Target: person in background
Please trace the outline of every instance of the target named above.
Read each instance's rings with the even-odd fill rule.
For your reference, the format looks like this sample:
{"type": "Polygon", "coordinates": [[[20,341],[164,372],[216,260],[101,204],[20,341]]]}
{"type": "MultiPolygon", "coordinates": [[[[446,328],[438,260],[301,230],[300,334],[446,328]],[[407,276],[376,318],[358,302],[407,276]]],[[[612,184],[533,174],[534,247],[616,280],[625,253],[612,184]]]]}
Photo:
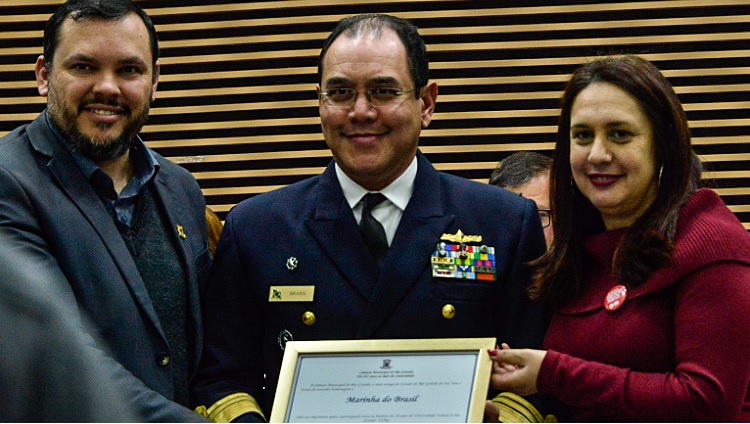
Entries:
{"type": "MultiPolygon", "coordinates": [[[[430,124],[438,93],[437,83],[429,81],[425,44],[413,24],[393,16],[373,14],[342,19],[325,42],[319,60],[319,109],[324,137],[334,157],[323,174],[244,201],[228,212],[203,305],[206,340],[203,360],[192,389],[194,406],[213,420],[261,420],[270,413],[287,340],[392,339],[482,337],[510,339],[520,346],[540,346],[548,318],[527,296],[531,273],[527,263],[545,253],[545,246],[538,214],[532,201],[488,185],[437,172],[417,147],[421,130],[430,124]]],[[[524,398],[508,394],[519,401],[506,399],[503,408],[534,409],[524,398]]]]}
{"type": "Polygon", "coordinates": [[[83,319],[74,306],[75,300],[66,282],[55,282],[55,275],[45,275],[28,256],[14,249],[6,237],[0,234],[0,300],[0,328],[3,335],[0,339],[0,403],[3,422],[133,422],[142,420],[128,407],[121,389],[100,361],[102,354],[94,346],[84,327],[83,319]],[[56,301],[67,294],[72,298],[67,304],[56,301]]]}
{"type": "Polygon", "coordinates": [[[750,361],[748,357],[750,318],[750,235],[714,191],[699,188],[702,165],[692,150],[687,117],[671,85],[653,64],[636,56],[600,57],[574,72],[564,91],[552,173],[553,207],[555,211],[555,241],[551,250],[537,262],[536,297],[556,310],[542,350],[505,348],[489,352],[496,364],[491,385],[525,395],[536,392],[554,395],[569,407],[574,421],[750,422],[750,361]]]}
{"type": "Polygon", "coordinates": [[[223,226],[223,224],[220,218],[213,210],[206,206],[206,217],[208,238],[209,246],[209,250],[212,256],[214,255],[223,226]]]}
{"type": "Polygon", "coordinates": [[[512,154],[500,162],[492,172],[489,180],[490,184],[507,189],[513,192],[535,201],[538,209],[548,249],[552,246],[553,236],[552,211],[550,207],[550,170],[553,162],[550,157],[540,153],[528,151],[519,151],[512,154]]]}
{"type": "Polygon", "coordinates": [[[198,364],[202,344],[199,287],[210,265],[205,218],[205,202],[195,179],[184,169],[147,148],[137,134],[148,118],[150,103],[155,99],[159,73],[157,36],[152,21],[140,7],[129,0],[71,0],[60,6],[47,22],[44,33],[44,54],[37,59],[35,70],[39,94],[47,98],[47,108],[31,123],[17,128],[0,140],[0,228],[9,234],[12,248],[26,253],[40,272],[56,273],[71,287],[78,309],[91,320],[93,331],[111,354],[109,364],[133,409],[146,421],[199,421],[204,419],[186,407],[189,394],[188,381],[198,364]]]}

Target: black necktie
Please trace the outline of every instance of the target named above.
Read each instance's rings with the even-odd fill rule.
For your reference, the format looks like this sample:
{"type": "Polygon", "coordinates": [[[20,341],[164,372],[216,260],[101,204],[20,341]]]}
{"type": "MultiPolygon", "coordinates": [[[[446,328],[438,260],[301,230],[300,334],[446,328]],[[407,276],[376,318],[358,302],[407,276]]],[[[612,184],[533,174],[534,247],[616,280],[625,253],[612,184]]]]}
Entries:
{"type": "Polygon", "coordinates": [[[363,199],[363,203],[362,217],[359,226],[361,232],[370,251],[377,261],[381,267],[389,247],[385,231],[381,223],[374,218],[371,213],[372,209],[386,199],[381,193],[367,193],[363,199]]]}

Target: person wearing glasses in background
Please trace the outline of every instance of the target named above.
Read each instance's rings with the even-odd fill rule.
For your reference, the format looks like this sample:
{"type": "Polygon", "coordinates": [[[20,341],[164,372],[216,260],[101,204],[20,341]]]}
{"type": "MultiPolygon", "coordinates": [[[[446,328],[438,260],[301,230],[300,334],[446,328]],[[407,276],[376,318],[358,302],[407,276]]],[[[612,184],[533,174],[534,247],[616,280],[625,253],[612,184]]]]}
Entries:
{"type": "MultiPolygon", "coordinates": [[[[546,330],[547,316],[526,297],[531,274],[527,263],[546,252],[538,211],[532,201],[488,185],[437,172],[417,147],[421,131],[431,123],[438,93],[437,84],[429,80],[425,45],[415,26],[397,17],[367,14],[342,19],[326,41],[319,59],[319,106],[323,135],[334,157],[323,174],[244,201],[231,210],[225,221],[203,307],[206,342],[199,373],[193,382],[192,400],[197,409],[213,420],[254,421],[270,415],[286,341],[295,340],[386,339],[494,337],[522,346],[538,346],[546,330]],[[473,265],[456,265],[460,260],[473,265]]],[[[535,408],[519,396],[508,400],[507,395],[496,398],[502,417],[512,420],[535,408]]]]}
{"type": "Polygon", "coordinates": [[[490,176],[489,183],[506,189],[530,199],[536,203],[544,232],[547,248],[550,249],[553,239],[552,211],[550,207],[550,170],[552,166],[552,159],[544,154],[528,151],[520,151],[512,154],[498,164],[490,176]]]}

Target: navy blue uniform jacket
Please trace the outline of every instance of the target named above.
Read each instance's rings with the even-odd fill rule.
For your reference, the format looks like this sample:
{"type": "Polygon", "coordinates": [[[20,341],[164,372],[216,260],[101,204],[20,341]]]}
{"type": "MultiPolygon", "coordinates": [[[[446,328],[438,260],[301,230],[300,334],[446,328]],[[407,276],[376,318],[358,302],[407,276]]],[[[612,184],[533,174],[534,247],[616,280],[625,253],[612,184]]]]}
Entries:
{"type": "Polygon", "coordinates": [[[540,308],[526,300],[531,269],[524,264],[545,252],[545,242],[534,202],[497,187],[437,172],[423,155],[418,152],[418,170],[412,196],[402,218],[379,276],[377,264],[367,249],[336,176],[333,160],[322,175],[243,201],[229,212],[219,244],[204,302],[205,347],[202,365],[195,380],[192,403],[208,406],[234,392],[244,392],[253,396],[269,418],[283,354],[279,339],[286,330],[294,340],[496,337],[514,347],[540,347],[548,321],[540,308]],[[496,248],[496,282],[432,278],[431,255],[444,233],[454,234],[459,230],[468,235],[482,235],[482,243],[496,248]],[[270,286],[315,285],[313,302],[269,302],[270,286]],[[442,309],[448,303],[457,311],[452,319],[443,318],[442,309]],[[309,310],[317,316],[313,325],[303,324],[302,315],[309,310]],[[297,258],[298,266],[292,271],[285,266],[289,257],[297,258]]]}
{"type": "MultiPolygon", "coordinates": [[[[17,128],[0,141],[0,230],[11,238],[13,245],[30,256],[42,272],[55,274],[68,283],[66,290],[93,323],[98,332],[95,336],[108,346],[111,356],[100,357],[137,411],[146,421],[181,421],[202,419],[198,415],[170,400],[173,396],[172,369],[159,364],[170,351],[165,336],[140,274],[113,220],[68,150],[55,139],[44,112],[30,124],[17,128]]],[[[205,222],[205,202],[195,179],[184,169],[156,154],[160,167],[153,182],[158,203],[166,213],[176,241],[188,281],[189,325],[191,356],[197,363],[202,345],[202,333],[198,292],[201,270],[206,276],[210,265],[205,222]],[[186,238],[179,237],[177,225],[182,225],[186,238]]]]}

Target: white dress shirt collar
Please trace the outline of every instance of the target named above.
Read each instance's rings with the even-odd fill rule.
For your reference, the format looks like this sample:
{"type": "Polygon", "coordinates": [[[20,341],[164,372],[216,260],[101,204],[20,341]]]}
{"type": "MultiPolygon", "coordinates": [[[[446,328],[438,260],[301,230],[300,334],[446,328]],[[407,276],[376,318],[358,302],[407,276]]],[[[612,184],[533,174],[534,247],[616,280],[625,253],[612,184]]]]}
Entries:
{"type": "MultiPolygon", "coordinates": [[[[392,244],[401,219],[413,192],[417,171],[417,161],[415,157],[405,172],[380,192],[388,199],[372,209],[372,216],[383,225],[390,246],[392,244]]],[[[335,168],[339,182],[346,200],[352,211],[356,222],[360,223],[362,212],[362,199],[369,191],[358,184],[346,175],[336,163],[335,168]]]]}
{"type": "MultiPolygon", "coordinates": [[[[403,212],[407,206],[413,192],[417,171],[417,161],[415,157],[405,172],[385,188],[380,191],[386,198],[403,212]]],[[[369,191],[358,184],[345,174],[338,164],[335,164],[335,170],[344,195],[352,210],[369,191]]]]}

